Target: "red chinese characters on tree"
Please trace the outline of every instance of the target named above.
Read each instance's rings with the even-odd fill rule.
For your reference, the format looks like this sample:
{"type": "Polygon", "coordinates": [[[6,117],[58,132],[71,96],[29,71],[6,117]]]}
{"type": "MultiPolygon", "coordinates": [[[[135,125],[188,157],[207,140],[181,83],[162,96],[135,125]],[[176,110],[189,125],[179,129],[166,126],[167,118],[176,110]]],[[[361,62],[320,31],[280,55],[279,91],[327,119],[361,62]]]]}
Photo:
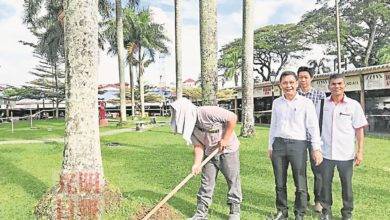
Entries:
{"type": "Polygon", "coordinates": [[[81,172],[77,173],[70,173],[62,174],[60,178],[59,194],[60,193],[67,195],[63,197],[57,197],[56,202],[56,211],[57,219],[68,216],[73,216],[75,212],[82,216],[87,217],[96,216],[99,210],[99,203],[100,193],[102,192],[100,187],[103,185],[102,180],[99,173],[95,172],[81,172]]]}

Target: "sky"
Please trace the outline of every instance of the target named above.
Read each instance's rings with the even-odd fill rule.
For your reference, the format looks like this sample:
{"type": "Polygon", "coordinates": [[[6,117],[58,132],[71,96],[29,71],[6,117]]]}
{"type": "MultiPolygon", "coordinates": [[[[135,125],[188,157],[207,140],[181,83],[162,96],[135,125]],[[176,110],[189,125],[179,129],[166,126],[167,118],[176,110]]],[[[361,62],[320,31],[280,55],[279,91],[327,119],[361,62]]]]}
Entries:
{"type": "MultiPolygon", "coordinates": [[[[5,84],[19,86],[27,83],[35,78],[30,72],[39,62],[33,57],[32,48],[19,44],[20,40],[32,42],[37,41],[22,22],[23,10],[23,0],[0,0],[0,84],[5,84]]],[[[164,25],[167,35],[170,40],[168,44],[170,55],[156,55],[156,62],[152,64],[146,69],[145,76],[146,84],[157,84],[161,81],[166,84],[174,83],[175,79],[174,23],[174,0],[141,0],[141,8],[149,8],[152,12],[153,20],[164,25]]],[[[198,79],[200,72],[199,20],[199,0],[183,0],[182,14],[183,18],[182,40],[183,50],[183,80],[189,78],[198,79]]],[[[315,0],[254,0],[254,9],[255,29],[270,24],[292,23],[298,22],[304,13],[315,8],[315,0]]],[[[242,35],[242,0],[218,0],[217,19],[218,26],[217,28],[218,48],[242,35]]],[[[106,51],[100,51],[99,60],[98,76],[100,84],[119,82],[117,56],[107,55],[106,51]]],[[[320,58],[323,54],[313,49],[305,54],[306,59],[290,62],[286,68],[291,68],[295,70],[298,65],[306,63],[308,58],[320,58]]],[[[126,81],[128,81],[128,68],[126,68],[126,81]]]]}

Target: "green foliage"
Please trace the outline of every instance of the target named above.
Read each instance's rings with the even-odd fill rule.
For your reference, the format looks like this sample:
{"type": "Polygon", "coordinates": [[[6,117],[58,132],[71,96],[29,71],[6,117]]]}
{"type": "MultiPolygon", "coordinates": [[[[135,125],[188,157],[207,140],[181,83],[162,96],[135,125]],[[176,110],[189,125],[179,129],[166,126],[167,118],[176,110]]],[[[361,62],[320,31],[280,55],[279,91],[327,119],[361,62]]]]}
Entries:
{"type": "Polygon", "coordinates": [[[222,55],[221,55],[219,60],[218,61],[218,68],[224,71],[224,78],[229,80],[230,79],[234,78],[235,84],[235,86],[238,86],[238,78],[240,74],[242,58],[242,50],[238,43],[240,43],[241,39],[236,39],[230,44],[225,45],[221,50],[222,55]]]}
{"type": "Polygon", "coordinates": [[[160,103],[164,101],[164,97],[162,95],[154,93],[146,93],[145,96],[145,102],[154,103],[160,103]]]}
{"type": "Polygon", "coordinates": [[[387,45],[382,48],[382,49],[378,51],[378,56],[377,54],[379,61],[379,63],[382,64],[390,63],[390,45],[387,45]]]}
{"type": "MultiPolygon", "coordinates": [[[[300,27],[294,24],[279,24],[277,25],[271,25],[259,28],[260,29],[255,30],[254,41],[254,58],[255,70],[261,77],[263,81],[269,81],[269,73],[275,71],[278,75],[282,69],[289,61],[291,59],[302,58],[296,53],[302,51],[311,50],[306,45],[306,41],[304,40],[304,30],[300,27]]],[[[219,63],[219,68],[225,70],[225,77],[229,78],[235,75],[241,67],[242,51],[242,43],[241,39],[237,39],[226,45],[224,45],[221,51],[222,53],[219,63]]]]}
{"type": "Polygon", "coordinates": [[[218,100],[220,100],[233,99],[237,92],[236,90],[232,89],[222,89],[217,92],[217,96],[218,100]]]}
{"type": "Polygon", "coordinates": [[[202,99],[202,91],[200,87],[184,87],[183,90],[183,97],[185,97],[193,101],[198,101],[202,99]]]}
{"type": "MultiPolygon", "coordinates": [[[[370,65],[375,65],[379,63],[378,52],[386,45],[390,45],[389,31],[390,33],[390,9],[388,1],[384,0],[339,0],[341,19],[340,18],[341,29],[341,41],[343,54],[348,53],[351,55],[351,61],[356,67],[360,67],[370,65]]],[[[330,7],[327,1],[318,1],[320,8],[314,10],[306,13],[303,17],[299,25],[306,29],[306,33],[307,39],[314,43],[322,44],[326,45],[328,54],[336,54],[336,35],[335,12],[335,7],[330,7]]]]}
{"type": "Polygon", "coordinates": [[[271,72],[274,71],[278,75],[291,58],[297,59],[302,57],[296,53],[299,52],[310,50],[304,39],[304,30],[300,27],[294,24],[280,24],[276,25],[272,25],[266,26],[255,31],[254,59],[254,63],[259,66],[256,70],[260,75],[264,81],[269,81],[271,72]]]}
{"type": "Polygon", "coordinates": [[[38,78],[28,83],[30,84],[30,89],[40,94],[40,98],[50,99],[54,101],[60,102],[65,99],[65,75],[63,71],[60,67],[55,65],[53,66],[41,57],[40,64],[35,67],[30,73],[36,76],[38,78]]]}
{"type": "MultiPolygon", "coordinates": [[[[135,50],[134,43],[137,49],[144,49],[141,56],[146,64],[147,63],[154,62],[154,57],[156,52],[164,54],[168,54],[168,48],[166,44],[169,40],[165,34],[165,30],[163,25],[155,23],[152,20],[150,10],[146,9],[137,12],[134,7],[128,7],[123,9],[123,20],[124,42],[125,47],[127,48],[131,47],[132,49],[128,51],[128,63],[131,60],[136,60],[139,58],[134,56],[135,50]],[[147,57],[149,57],[149,61],[145,61],[147,57]]],[[[115,18],[112,18],[104,23],[104,34],[105,38],[110,45],[108,52],[111,54],[117,54],[116,31],[116,27],[115,18]]]]}
{"type": "Polygon", "coordinates": [[[4,90],[3,93],[5,97],[15,100],[20,100],[26,98],[32,99],[36,99],[41,95],[35,90],[34,90],[27,86],[24,86],[19,88],[15,87],[9,87],[4,90]]]}

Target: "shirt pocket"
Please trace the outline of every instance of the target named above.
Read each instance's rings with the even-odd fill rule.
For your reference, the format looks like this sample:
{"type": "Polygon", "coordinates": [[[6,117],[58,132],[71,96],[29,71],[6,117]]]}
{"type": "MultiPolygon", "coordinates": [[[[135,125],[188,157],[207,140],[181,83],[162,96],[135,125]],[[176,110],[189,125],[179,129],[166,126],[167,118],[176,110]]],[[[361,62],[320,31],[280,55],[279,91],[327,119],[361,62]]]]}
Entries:
{"type": "Polygon", "coordinates": [[[337,118],[339,123],[338,124],[339,129],[340,127],[340,131],[345,133],[350,134],[354,133],[354,130],[352,126],[352,113],[347,111],[342,111],[338,113],[337,118]]]}

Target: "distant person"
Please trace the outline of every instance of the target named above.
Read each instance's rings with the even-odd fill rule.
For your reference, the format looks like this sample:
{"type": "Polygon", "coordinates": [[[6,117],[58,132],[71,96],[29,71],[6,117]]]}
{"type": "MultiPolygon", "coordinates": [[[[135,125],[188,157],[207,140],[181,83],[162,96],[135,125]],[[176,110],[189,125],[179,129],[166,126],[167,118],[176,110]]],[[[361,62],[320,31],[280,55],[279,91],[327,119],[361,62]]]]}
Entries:
{"type": "Polygon", "coordinates": [[[317,166],[322,162],[321,145],[319,127],[315,109],[313,102],[309,99],[297,94],[298,80],[297,76],[294,72],[286,71],[281,74],[280,83],[283,92],[282,96],[274,100],[272,110],[269,140],[268,154],[272,162],[275,180],[276,198],[276,204],[277,212],[274,220],[288,219],[287,188],[286,186],[288,165],[291,165],[295,188],[296,188],[294,209],[295,219],[299,220],[303,219],[307,208],[307,178],[306,174],[307,148],[307,135],[309,134],[311,144],[313,149],[312,154],[317,166]]]}
{"type": "Polygon", "coordinates": [[[239,142],[234,130],[236,125],[237,117],[234,113],[220,107],[214,106],[207,106],[197,107],[184,97],[171,104],[172,110],[172,116],[171,125],[174,131],[181,134],[186,141],[194,146],[194,162],[192,168],[192,172],[196,175],[201,173],[201,184],[197,196],[197,209],[191,220],[200,220],[207,219],[208,210],[211,204],[215,185],[219,170],[224,176],[228,186],[227,199],[227,203],[230,207],[229,220],[236,220],[240,219],[240,206],[242,198],[240,179],[239,142]],[[221,151],[215,156],[201,169],[200,167],[202,160],[212,153],[217,147],[221,151]]]}
{"type": "Polygon", "coordinates": [[[322,211],[321,219],[326,220],[332,219],[331,207],[333,203],[332,196],[332,185],[335,167],[337,167],[342,187],[342,193],[343,207],[341,210],[342,220],[347,220],[352,219],[353,203],[352,178],[353,170],[353,163],[358,166],[362,163],[363,159],[364,131],[364,127],[368,125],[361,105],[356,101],[347,97],[344,92],[345,90],[345,83],[344,76],[340,74],[335,74],[330,76],[329,81],[329,88],[331,95],[325,99],[324,108],[322,136],[323,144],[322,149],[324,158],[321,169],[323,181],[321,192],[320,201],[323,208],[322,211]],[[357,151],[355,147],[355,140],[357,145],[357,151]]]}
{"type": "MultiPolygon", "coordinates": [[[[300,66],[297,71],[299,86],[298,90],[298,94],[307,98],[311,99],[316,108],[317,116],[318,118],[322,109],[323,112],[323,106],[324,100],[326,96],[324,92],[318,90],[312,87],[311,83],[313,78],[313,73],[311,69],[305,66],[300,66]]],[[[314,199],[314,210],[318,212],[322,212],[322,207],[319,201],[321,186],[322,188],[322,178],[320,170],[320,167],[315,165],[315,162],[311,156],[310,159],[311,169],[314,176],[314,185],[313,189],[314,199]]],[[[308,147],[309,155],[311,155],[313,149],[310,141],[310,137],[307,137],[308,143],[308,147]]],[[[310,197],[308,192],[308,203],[310,197]]],[[[321,125],[321,121],[319,124],[321,125]]]]}

